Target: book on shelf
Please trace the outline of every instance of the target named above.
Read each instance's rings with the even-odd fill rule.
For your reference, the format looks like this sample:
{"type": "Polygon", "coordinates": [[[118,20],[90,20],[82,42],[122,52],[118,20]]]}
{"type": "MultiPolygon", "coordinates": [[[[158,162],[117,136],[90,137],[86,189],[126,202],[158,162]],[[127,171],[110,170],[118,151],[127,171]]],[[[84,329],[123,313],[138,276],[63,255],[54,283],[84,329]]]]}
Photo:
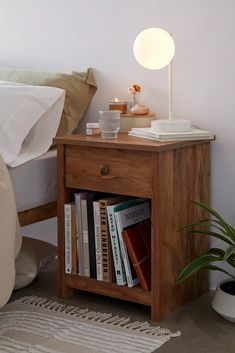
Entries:
{"type": "Polygon", "coordinates": [[[81,213],[82,225],[83,245],[84,266],[84,276],[89,277],[90,277],[90,265],[89,250],[89,246],[88,227],[87,206],[87,202],[86,198],[85,198],[81,200],[81,213]]]}
{"type": "Polygon", "coordinates": [[[202,130],[198,128],[192,128],[191,130],[183,132],[157,132],[155,131],[151,128],[132,128],[128,133],[129,135],[146,139],[153,140],[161,142],[167,142],[197,140],[211,139],[211,140],[215,138],[215,134],[212,132],[204,130],[202,130]]]}
{"type": "Polygon", "coordinates": [[[87,217],[88,231],[88,235],[89,241],[88,239],[89,251],[90,272],[90,277],[95,279],[97,278],[96,259],[96,242],[95,238],[94,221],[94,215],[93,202],[104,196],[104,194],[98,192],[94,192],[90,191],[91,192],[87,192],[87,199],[86,197],[87,205],[87,217]]]}
{"type": "Polygon", "coordinates": [[[143,289],[147,291],[151,289],[151,226],[150,219],[148,219],[136,225],[123,230],[122,235],[132,262],[138,277],[140,284],[143,289]]]}
{"type": "Polygon", "coordinates": [[[118,208],[114,211],[118,237],[120,245],[121,255],[123,260],[127,281],[128,287],[132,287],[139,283],[139,280],[136,272],[128,253],[126,245],[123,238],[122,233],[125,229],[129,227],[139,223],[145,220],[150,219],[151,216],[149,202],[143,200],[132,205],[128,204],[128,200],[124,206],[118,208]]]}
{"type": "Polygon", "coordinates": [[[74,274],[78,274],[78,257],[77,240],[77,236],[76,217],[76,206],[74,202],[72,205],[71,203],[71,230],[72,248],[72,264],[71,273],[74,274]]]}
{"type": "Polygon", "coordinates": [[[102,258],[101,239],[101,223],[100,206],[100,202],[98,201],[93,201],[94,222],[94,227],[95,245],[96,265],[96,279],[102,281],[103,279],[103,263],[102,258]]]}
{"type": "Polygon", "coordinates": [[[112,251],[114,264],[115,271],[116,281],[118,285],[126,285],[126,278],[124,266],[121,254],[119,242],[117,234],[116,224],[114,212],[114,205],[109,205],[111,206],[107,206],[107,212],[109,229],[111,242],[112,251]]]}
{"type": "Polygon", "coordinates": [[[77,241],[77,237],[76,216],[76,208],[75,203],[64,204],[65,226],[65,273],[73,274],[77,274],[78,272],[78,260],[77,241]]]}
{"type": "Polygon", "coordinates": [[[86,198],[86,192],[78,192],[76,193],[75,194],[76,216],[77,234],[77,241],[78,261],[78,273],[83,276],[85,275],[84,262],[84,256],[83,237],[82,219],[81,206],[81,200],[86,198]]]}
{"type": "Polygon", "coordinates": [[[114,205],[111,205],[107,206],[107,212],[108,220],[110,235],[112,249],[114,265],[115,271],[116,281],[118,285],[123,285],[127,284],[126,272],[125,271],[122,255],[121,254],[120,243],[118,235],[115,216],[115,212],[121,210],[121,209],[130,207],[139,203],[143,201],[143,199],[141,198],[126,198],[128,199],[124,201],[114,205]]]}
{"type": "Polygon", "coordinates": [[[123,196],[115,196],[113,195],[99,200],[100,212],[100,222],[101,240],[101,244],[102,266],[102,280],[106,282],[115,282],[115,273],[111,241],[109,228],[108,221],[107,210],[107,206],[116,204],[127,199],[127,197],[123,196]]]}

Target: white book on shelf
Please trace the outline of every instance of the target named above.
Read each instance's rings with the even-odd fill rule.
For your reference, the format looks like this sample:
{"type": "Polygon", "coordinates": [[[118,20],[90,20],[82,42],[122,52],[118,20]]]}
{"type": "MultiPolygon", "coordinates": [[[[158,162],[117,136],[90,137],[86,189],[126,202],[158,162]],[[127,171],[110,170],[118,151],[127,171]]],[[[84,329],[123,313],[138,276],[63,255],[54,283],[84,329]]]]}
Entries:
{"type": "Polygon", "coordinates": [[[81,206],[82,222],[83,238],[83,242],[84,260],[84,276],[89,277],[90,277],[90,265],[89,248],[89,244],[88,227],[87,208],[87,201],[86,199],[82,199],[81,202],[81,206]]]}
{"type": "Polygon", "coordinates": [[[72,239],[71,220],[71,204],[65,204],[64,207],[64,222],[65,230],[64,228],[65,240],[65,273],[71,274],[72,272],[72,239]]]}
{"type": "Polygon", "coordinates": [[[127,279],[128,287],[132,287],[139,283],[139,281],[131,261],[128,254],[127,248],[122,235],[123,230],[133,225],[135,225],[145,220],[150,219],[151,216],[150,211],[149,202],[145,202],[138,204],[131,207],[124,208],[120,210],[115,212],[115,217],[120,246],[122,256],[124,264],[127,279]]]}
{"type": "Polygon", "coordinates": [[[75,193],[76,216],[77,234],[77,241],[78,261],[78,266],[79,274],[84,276],[85,275],[84,264],[84,258],[83,239],[82,219],[81,204],[81,200],[86,198],[86,192],[79,192],[75,193]]]}
{"type": "Polygon", "coordinates": [[[103,265],[102,256],[101,237],[101,231],[100,212],[100,202],[98,201],[93,201],[94,221],[94,228],[95,242],[96,264],[97,280],[103,281],[103,265]]]}
{"type": "Polygon", "coordinates": [[[126,285],[126,276],[122,258],[121,255],[120,247],[117,232],[116,223],[115,218],[114,205],[111,205],[107,206],[107,212],[108,220],[110,235],[112,249],[114,264],[116,279],[118,285],[126,285]]]}
{"type": "Polygon", "coordinates": [[[155,131],[151,128],[133,128],[127,133],[131,136],[132,136],[153,140],[163,142],[167,142],[167,141],[171,142],[178,141],[198,140],[209,139],[214,139],[216,135],[212,132],[196,128],[192,128],[191,130],[183,132],[157,132],[155,131]]]}

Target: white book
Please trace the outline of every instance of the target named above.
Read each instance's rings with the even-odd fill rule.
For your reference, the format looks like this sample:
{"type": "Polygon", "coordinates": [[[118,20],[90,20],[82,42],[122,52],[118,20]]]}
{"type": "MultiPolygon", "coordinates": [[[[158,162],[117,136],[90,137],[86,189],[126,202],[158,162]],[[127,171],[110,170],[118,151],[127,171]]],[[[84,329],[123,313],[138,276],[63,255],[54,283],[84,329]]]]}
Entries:
{"type": "Polygon", "coordinates": [[[121,255],[120,247],[117,232],[116,223],[115,218],[114,205],[109,205],[111,206],[107,206],[107,212],[109,228],[110,236],[111,240],[111,244],[113,256],[114,264],[116,279],[118,285],[124,285],[128,282],[126,282],[126,278],[125,271],[122,258],[121,255]]]}
{"type": "Polygon", "coordinates": [[[64,231],[65,237],[65,273],[71,274],[72,272],[72,239],[71,220],[71,204],[66,204],[64,205],[64,209],[65,233],[64,231]]]}
{"type": "Polygon", "coordinates": [[[128,287],[132,287],[139,283],[138,277],[133,269],[133,267],[127,251],[126,245],[123,239],[122,233],[124,229],[141,222],[151,217],[149,203],[146,202],[129,207],[123,209],[115,212],[115,217],[120,246],[123,260],[127,279],[128,287]]]}
{"type": "Polygon", "coordinates": [[[87,208],[87,201],[86,199],[82,199],[81,202],[81,207],[82,221],[83,239],[84,260],[84,276],[89,277],[90,277],[90,267],[89,250],[89,246],[88,227],[87,208]]]}
{"type": "Polygon", "coordinates": [[[132,136],[153,140],[162,142],[173,141],[171,142],[178,141],[198,140],[209,139],[213,139],[215,138],[215,134],[209,131],[203,130],[196,128],[192,128],[191,130],[183,132],[157,132],[155,131],[151,128],[133,128],[127,133],[131,136],[132,136]]]}
{"type": "Polygon", "coordinates": [[[86,198],[86,192],[78,192],[80,193],[75,193],[76,217],[77,237],[78,260],[78,263],[79,275],[85,275],[84,264],[84,258],[83,239],[82,219],[81,204],[81,200],[85,198],[86,198]]]}
{"type": "Polygon", "coordinates": [[[93,201],[94,221],[94,233],[95,237],[96,257],[96,264],[97,280],[103,280],[103,266],[102,255],[101,236],[101,231],[100,212],[100,202],[98,201],[93,201]]]}

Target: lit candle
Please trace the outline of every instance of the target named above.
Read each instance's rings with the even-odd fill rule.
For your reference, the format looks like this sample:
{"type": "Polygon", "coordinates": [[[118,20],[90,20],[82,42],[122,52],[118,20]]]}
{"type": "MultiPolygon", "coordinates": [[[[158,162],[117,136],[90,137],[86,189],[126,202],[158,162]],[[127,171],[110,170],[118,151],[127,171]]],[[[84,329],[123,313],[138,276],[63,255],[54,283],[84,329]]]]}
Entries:
{"type": "Polygon", "coordinates": [[[116,98],[114,100],[109,103],[109,110],[118,110],[122,113],[127,113],[127,101],[123,100],[118,100],[120,99],[116,98]]]}

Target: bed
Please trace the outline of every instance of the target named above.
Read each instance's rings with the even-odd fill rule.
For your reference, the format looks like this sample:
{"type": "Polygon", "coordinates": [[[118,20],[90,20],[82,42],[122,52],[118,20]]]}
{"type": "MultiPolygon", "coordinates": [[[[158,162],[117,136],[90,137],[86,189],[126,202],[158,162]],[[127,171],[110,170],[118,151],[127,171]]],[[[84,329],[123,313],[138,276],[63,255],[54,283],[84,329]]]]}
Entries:
{"type": "Polygon", "coordinates": [[[74,133],[90,102],[96,90],[96,85],[91,68],[84,72],[59,73],[34,72],[32,71],[0,68],[0,201],[0,221],[1,225],[0,234],[1,241],[0,254],[0,281],[1,285],[0,302],[0,308],[8,301],[15,284],[15,264],[22,251],[22,239],[19,228],[18,217],[21,226],[27,225],[51,218],[56,216],[56,150],[50,150],[53,136],[63,136],[74,133]]]}
{"type": "MultiPolygon", "coordinates": [[[[93,70],[90,68],[83,72],[55,73],[41,72],[17,69],[0,68],[0,78],[1,82],[5,81],[5,85],[14,84],[9,89],[14,91],[23,89],[22,97],[25,101],[25,103],[20,102],[24,110],[24,114],[19,117],[19,109],[15,112],[16,120],[24,121],[24,126],[31,124],[33,131],[23,132],[20,143],[26,140],[25,146],[21,146],[22,154],[17,150],[15,142],[12,146],[12,134],[8,140],[4,140],[6,135],[1,130],[0,124],[0,151],[6,161],[13,185],[20,224],[23,226],[51,218],[56,216],[56,150],[51,150],[45,154],[51,143],[51,137],[56,136],[63,136],[73,133],[76,129],[80,120],[84,115],[96,90],[96,83],[93,74],[93,70]],[[37,127],[37,117],[30,116],[30,109],[32,90],[36,90],[34,98],[41,94],[42,87],[46,92],[46,96],[53,95],[52,99],[48,102],[48,106],[55,106],[54,102],[57,98],[53,90],[58,90],[57,95],[61,94],[61,89],[64,93],[64,102],[63,109],[60,121],[55,123],[57,111],[53,112],[51,108],[47,109],[48,117],[46,122],[45,116],[40,120],[41,128],[37,127]],[[50,127],[53,122],[57,130],[48,132],[48,126],[50,127]],[[32,138],[25,138],[28,132],[35,137],[35,142],[32,144],[32,138]],[[8,155],[7,152],[14,150],[14,155],[8,155]],[[47,146],[45,142],[45,134],[48,134],[47,146]],[[6,145],[9,145],[8,151],[6,151],[6,145]],[[27,113],[29,117],[26,122],[26,117],[27,113]]],[[[6,107],[9,111],[15,105],[19,104],[17,99],[7,102],[6,107]]],[[[21,129],[15,129],[15,135],[13,139],[17,140],[21,129]]],[[[15,128],[15,120],[10,133],[15,128]]],[[[18,97],[18,92],[16,92],[16,97],[18,97]]],[[[31,111],[35,111],[33,106],[31,111]]]]}
{"type": "Polygon", "coordinates": [[[9,172],[15,194],[16,204],[21,227],[44,220],[55,217],[57,213],[56,208],[56,150],[54,149],[49,151],[41,156],[15,168],[8,167],[9,172]]]}

